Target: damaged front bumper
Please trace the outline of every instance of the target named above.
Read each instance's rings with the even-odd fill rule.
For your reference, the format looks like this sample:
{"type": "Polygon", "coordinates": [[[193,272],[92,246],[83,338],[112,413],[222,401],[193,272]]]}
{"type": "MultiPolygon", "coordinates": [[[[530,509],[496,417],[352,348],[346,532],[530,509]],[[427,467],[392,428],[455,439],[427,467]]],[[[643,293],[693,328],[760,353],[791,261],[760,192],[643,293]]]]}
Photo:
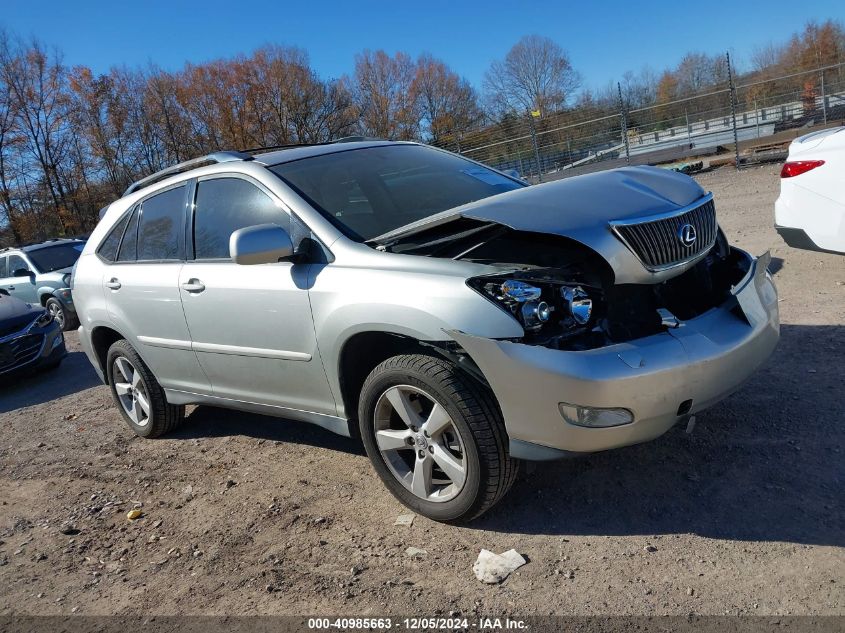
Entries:
{"type": "Polygon", "coordinates": [[[748,260],[747,274],[731,289],[731,297],[721,305],[664,332],[633,341],[585,351],[565,351],[473,336],[456,331],[449,332],[481,369],[498,399],[509,435],[511,456],[523,459],[552,459],[572,453],[594,452],[644,442],[660,436],[678,422],[714,404],[738,389],[773,352],[779,337],[777,293],[767,267],[770,260],[769,252],[757,259],[740,251],[748,260]],[[601,409],[625,409],[633,414],[633,421],[619,426],[600,428],[577,426],[565,421],[558,406],[562,403],[601,409]]]}

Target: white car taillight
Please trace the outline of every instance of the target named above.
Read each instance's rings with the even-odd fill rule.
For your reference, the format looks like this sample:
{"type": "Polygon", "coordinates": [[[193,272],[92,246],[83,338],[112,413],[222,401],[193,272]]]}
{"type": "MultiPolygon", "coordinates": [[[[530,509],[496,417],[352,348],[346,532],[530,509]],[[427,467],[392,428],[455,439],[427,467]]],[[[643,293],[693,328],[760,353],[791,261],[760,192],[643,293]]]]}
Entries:
{"type": "Polygon", "coordinates": [[[788,178],[800,175],[818,167],[824,164],[825,160],[800,160],[798,161],[791,161],[785,162],[782,168],[780,176],[782,178],[788,178]]]}

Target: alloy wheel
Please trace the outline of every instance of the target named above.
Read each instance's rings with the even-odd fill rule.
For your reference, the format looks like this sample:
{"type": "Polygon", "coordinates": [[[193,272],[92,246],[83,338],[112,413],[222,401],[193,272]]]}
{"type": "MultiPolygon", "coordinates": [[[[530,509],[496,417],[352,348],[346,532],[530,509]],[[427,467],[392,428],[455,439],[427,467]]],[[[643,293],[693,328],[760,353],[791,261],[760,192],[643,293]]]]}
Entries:
{"type": "Polygon", "coordinates": [[[146,426],[150,420],[150,403],[146,388],[140,374],[135,366],[125,357],[119,356],[114,359],[112,373],[115,391],[122,407],[127,415],[133,423],[140,427],[146,426]]]}
{"type": "Polygon", "coordinates": [[[467,461],[463,442],[453,421],[444,407],[430,394],[420,388],[408,385],[399,385],[388,388],[380,397],[376,404],[374,419],[375,440],[381,455],[394,477],[407,489],[419,498],[433,502],[446,502],[458,495],[463,488],[466,478],[467,461]]]}
{"type": "Polygon", "coordinates": [[[50,302],[47,308],[49,312],[53,317],[62,329],[64,329],[65,323],[65,315],[63,309],[58,304],[54,302],[50,302]]]}

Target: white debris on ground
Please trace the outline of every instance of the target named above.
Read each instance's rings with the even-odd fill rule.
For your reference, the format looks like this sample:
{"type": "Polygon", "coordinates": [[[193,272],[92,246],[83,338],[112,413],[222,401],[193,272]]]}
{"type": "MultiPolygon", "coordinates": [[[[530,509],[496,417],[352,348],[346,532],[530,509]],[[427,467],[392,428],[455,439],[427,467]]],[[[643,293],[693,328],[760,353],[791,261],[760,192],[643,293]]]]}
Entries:
{"type": "Polygon", "coordinates": [[[394,526],[411,526],[413,523],[416,514],[410,513],[402,514],[397,517],[394,523],[394,526]]]}
{"type": "Polygon", "coordinates": [[[500,554],[496,554],[483,548],[473,566],[473,571],[476,577],[484,583],[493,584],[502,582],[514,571],[522,566],[527,562],[525,558],[513,549],[507,551],[500,554]]]}
{"type": "Polygon", "coordinates": [[[405,554],[409,557],[414,558],[422,558],[426,556],[427,552],[426,550],[414,547],[409,547],[405,550],[405,554]]]}

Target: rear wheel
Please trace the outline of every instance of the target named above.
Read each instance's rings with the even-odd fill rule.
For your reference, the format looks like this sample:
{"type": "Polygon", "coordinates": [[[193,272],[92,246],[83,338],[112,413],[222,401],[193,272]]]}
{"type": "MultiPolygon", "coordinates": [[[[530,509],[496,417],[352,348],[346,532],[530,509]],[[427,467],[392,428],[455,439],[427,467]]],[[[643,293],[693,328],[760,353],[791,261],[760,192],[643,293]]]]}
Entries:
{"type": "Polygon", "coordinates": [[[359,408],[359,424],[366,450],[377,472],[388,488],[403,504],[430,518],[441,521],[465,521],[479,516],[495,504],[508,491],[516,476],[519,463],[508,456],[505,427],[496,401],[489,389],[461,372],[444,359],[423,355],[403,355],[388,359],[374,369],[363,385],[359,408]]]}
{"type": "Polygon", "coordinates": [[[163,390],[149,369],[131,345],[124,339],[115,342],[109,349],[107,357],[108,378],[113,397],[125,420],[136,435],[147,438],[157,437],[172,430],[182,422],[185,411],[184,406],[170,405],[167,401],[163,390]]]}

